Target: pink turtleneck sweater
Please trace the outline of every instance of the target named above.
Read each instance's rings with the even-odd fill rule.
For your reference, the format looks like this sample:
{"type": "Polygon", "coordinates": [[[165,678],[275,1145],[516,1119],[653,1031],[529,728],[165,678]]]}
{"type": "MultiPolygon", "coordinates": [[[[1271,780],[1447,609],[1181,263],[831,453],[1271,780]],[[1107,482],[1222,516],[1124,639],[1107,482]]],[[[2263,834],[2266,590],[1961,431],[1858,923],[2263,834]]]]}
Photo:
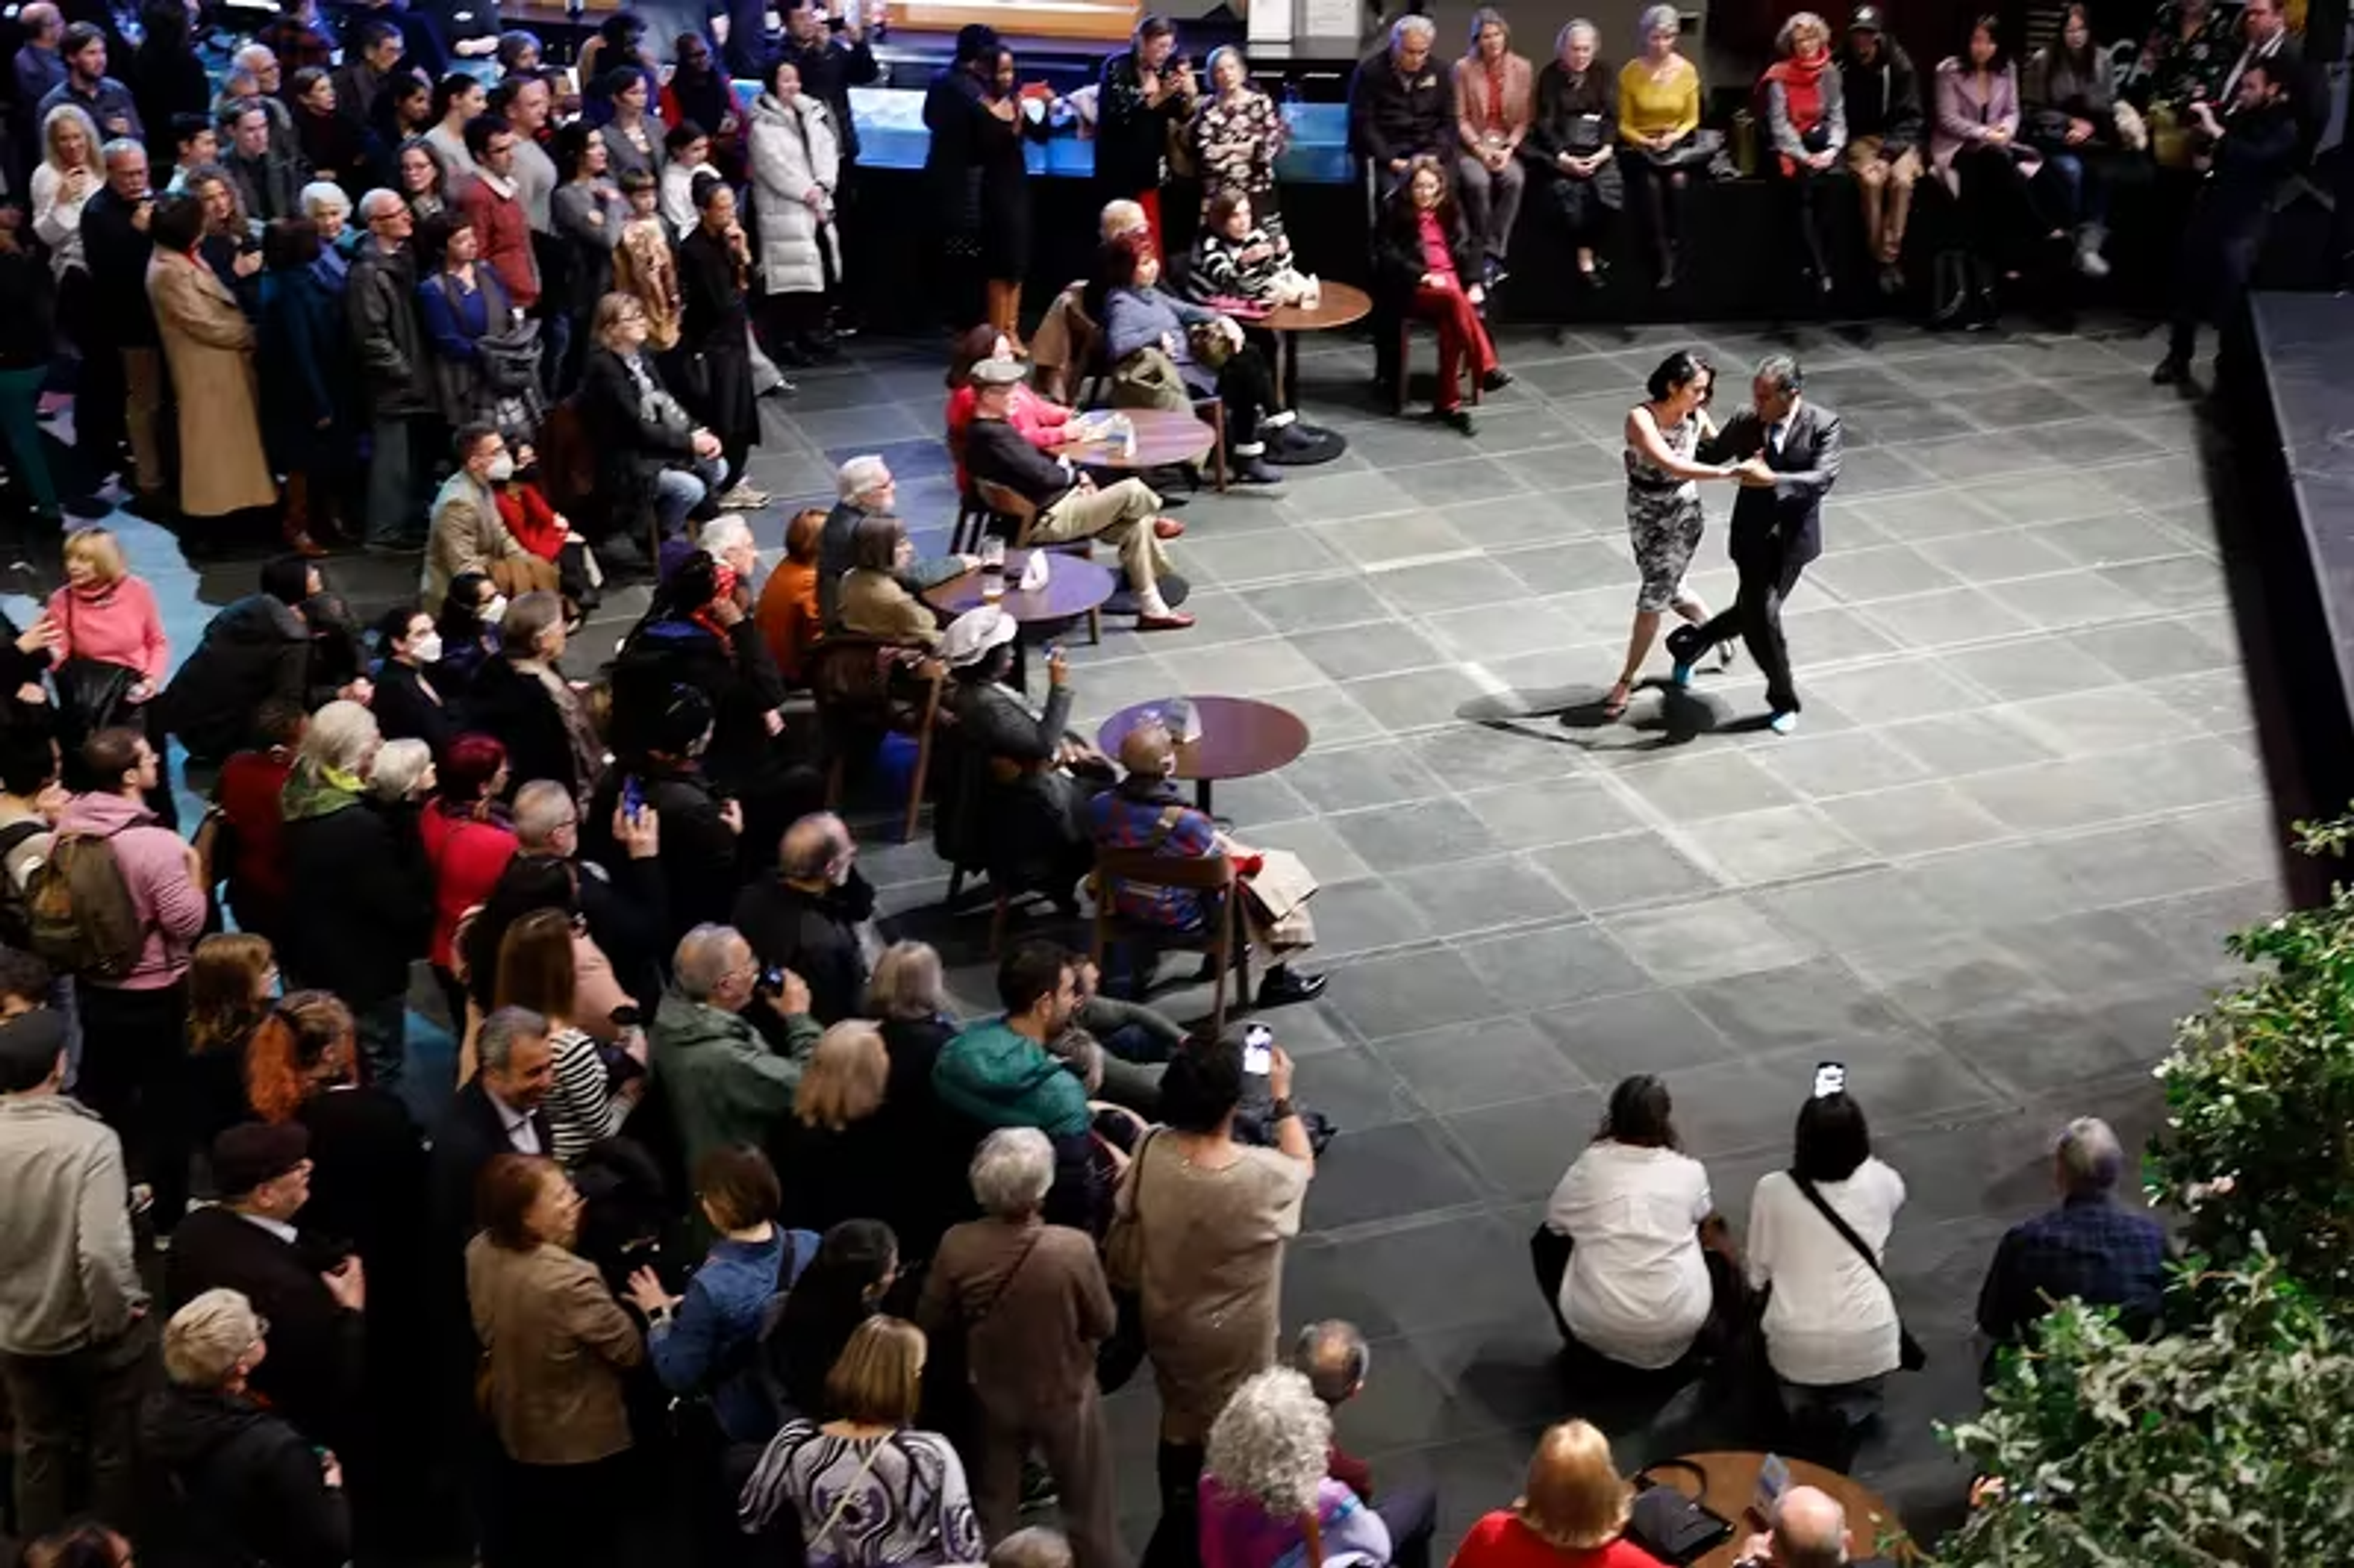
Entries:
{"type": "Polygon", "coordinates": [[[139,577],[129,575],[90,594],[67,586],[55,591],[48,600],[48,611],[67,641],[58,652],[58,660],[75,656],[104,661],[136,670],[151,683],[160,688],[168,673],[169,647],[151,588],[139,577]]]}

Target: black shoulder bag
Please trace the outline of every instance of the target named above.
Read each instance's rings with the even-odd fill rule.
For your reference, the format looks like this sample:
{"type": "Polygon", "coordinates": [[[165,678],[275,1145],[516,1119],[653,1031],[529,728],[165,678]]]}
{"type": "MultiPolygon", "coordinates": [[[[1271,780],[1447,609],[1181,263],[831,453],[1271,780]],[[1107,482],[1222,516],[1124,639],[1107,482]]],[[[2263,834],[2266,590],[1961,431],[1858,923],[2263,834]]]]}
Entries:
{"type": "MultiPolygon", "coordinates": [[[[1879,1260],[1853,1230],[1827,1202],[1809,1180],[1793,1171],[1789,1173],[1792,1181],[1818,1211],[1885,1285],[1886,1277],[1879,1260]]],[[[1926,1352],[1903,1324],[1899,1313],[1900,1366],[1906,1372],[1920,1372],[1926,1364],[1926,1352]]],[[[1890,1287],[1892,1306],[1895,1298],[1890,1287]]]]}

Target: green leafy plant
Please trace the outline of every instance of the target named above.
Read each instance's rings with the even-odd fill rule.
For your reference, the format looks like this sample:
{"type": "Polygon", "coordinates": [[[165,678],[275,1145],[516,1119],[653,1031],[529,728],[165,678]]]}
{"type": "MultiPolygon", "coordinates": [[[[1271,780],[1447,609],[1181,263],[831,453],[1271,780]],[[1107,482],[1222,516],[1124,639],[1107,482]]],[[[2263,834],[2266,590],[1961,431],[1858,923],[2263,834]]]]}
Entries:
{"type": "Polygon", "coordinates": [[[2197,1325],[2147,1344],[2128,1339],[2105,1313],[2069,1302],[2044,1319],[2031,1349],[2009,1360],[1978,1419],[1940,1427],[1942,1436],[1983,1475],[1999,1478],[1964,1526],[1943,1544],[1937,1559],[1946,1568],[2287,1568],[2354,1560],[2354,1330],[2292,1280],[2259,1241],[2243,1266],[2217,1274],[2196,1263],[2181,1269],[2175,1289],[2197,1325]]]}
{"type": "MultiPolygon", "coordinates": [[[[2231,950],[2258,966],[2243,983],[2218,996],[2205,1013],[2184,1022],[2171,1054],[2156,1069],[2166,1084],[2168,1120],[2144,1166],[2151,1197],[2187,1214],[2193,1245],[2226,1265],[2252,1255],[2261,1243],[2281,1260],[2290,1276],[2341,1308],[2354,1310],[2354,891],[2340,884],[2324,906],[2286,915],[2230,938],[2231,950]]],[[[2341,855],[2354,840],[2354,817],[2322,825],[2299,824],[2300,846],[2306,853],[2341,855]]]]}

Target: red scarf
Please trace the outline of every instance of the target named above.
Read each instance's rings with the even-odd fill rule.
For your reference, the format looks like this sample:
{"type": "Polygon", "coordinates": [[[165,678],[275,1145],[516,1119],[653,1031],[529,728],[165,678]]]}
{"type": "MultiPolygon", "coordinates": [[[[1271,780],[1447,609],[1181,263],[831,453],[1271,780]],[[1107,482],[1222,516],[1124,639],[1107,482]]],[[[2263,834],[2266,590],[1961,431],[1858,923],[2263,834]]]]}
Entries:
{"type": "MultiPolygon", "coordinates": [[[[1822,118],[1823,105],[1821,77],[1832,59],[1828,48],[1810,61],[1793,58],[1777,60],[1766,72],[1766,80],[1779,83],[1784,92],[1787,115],[1793,128],[1801,134],[1812,130],[1822,118]]],[[[1792,160],[1785,154],[1781,159],[1784,175],[1793,174],[1792,160]]]]}

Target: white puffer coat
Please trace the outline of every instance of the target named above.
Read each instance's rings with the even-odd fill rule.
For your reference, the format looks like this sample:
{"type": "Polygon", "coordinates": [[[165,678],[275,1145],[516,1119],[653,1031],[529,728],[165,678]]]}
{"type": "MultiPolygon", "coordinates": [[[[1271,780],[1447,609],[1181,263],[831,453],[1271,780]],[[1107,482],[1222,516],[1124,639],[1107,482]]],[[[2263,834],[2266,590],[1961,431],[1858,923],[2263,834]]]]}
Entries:
{"type": "Polygon", "coordinates": [[[755,258],[769,293],[822,292],[827,273],[841,277],[839,245],[831,214],[840,167],[839,141],[827,107],[814,97],[798,93],[790,105],[765,92],[755,101],[750,113],[748,141],[754,192],[755,258]],[[825,192],[823,220],[805,198],[813,186],[825,192]]]}

